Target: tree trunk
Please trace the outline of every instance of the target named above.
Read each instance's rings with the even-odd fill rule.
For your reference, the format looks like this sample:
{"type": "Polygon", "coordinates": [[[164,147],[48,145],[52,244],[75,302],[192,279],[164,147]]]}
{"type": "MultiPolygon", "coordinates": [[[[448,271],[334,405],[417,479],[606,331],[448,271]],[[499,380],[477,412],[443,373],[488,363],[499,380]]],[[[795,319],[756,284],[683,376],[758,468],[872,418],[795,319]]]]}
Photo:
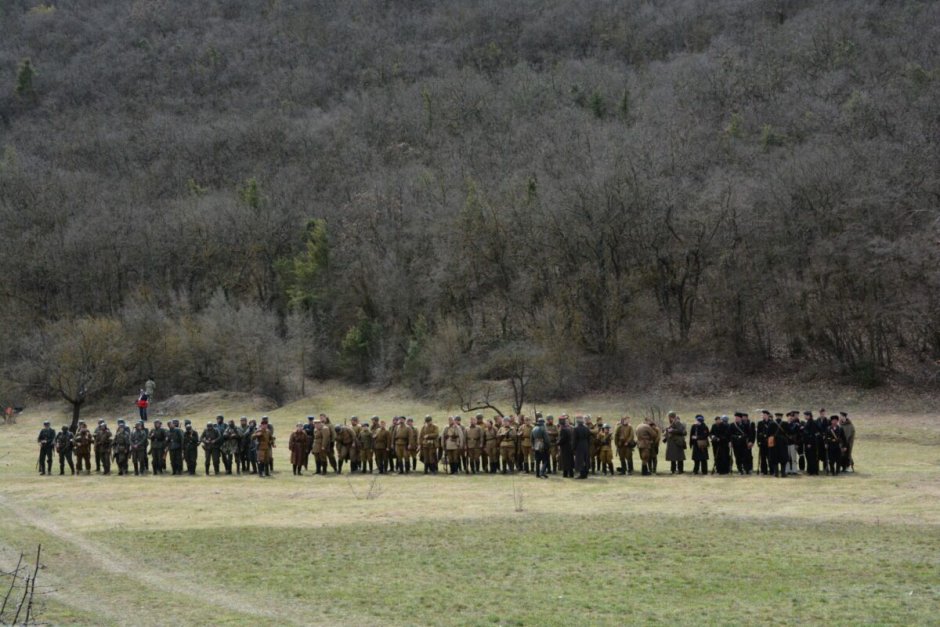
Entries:
{"type": "Polygon", "coordinates": [[[71,429],[72,433],[76,433],[78,425],[81,407],[84,401],[80,400],[81,401],[70,401],[72,405],[72,414],[71,429]]]}

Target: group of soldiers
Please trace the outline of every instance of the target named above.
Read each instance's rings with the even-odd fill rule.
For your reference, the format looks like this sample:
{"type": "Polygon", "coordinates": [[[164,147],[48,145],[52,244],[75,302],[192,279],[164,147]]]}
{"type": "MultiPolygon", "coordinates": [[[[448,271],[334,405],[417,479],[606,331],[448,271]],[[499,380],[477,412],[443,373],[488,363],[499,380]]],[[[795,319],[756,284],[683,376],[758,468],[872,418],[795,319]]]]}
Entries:
{"type": "Polygon", "coordinates": [[[265,415],[259,422],[242,417],[239,424],[218,415],[216,422],[208,422],[201,432],[196,431],[190,421],[169,420],[165,428],[161,420],[153,420],[153,428],[148,428],[144,420],[138,420],[132,430],[124,420],[118,420],[113,434],[106,421],[100,420],[92,432],[82,420],[74,432],[66,425],[58,432],[51,428],[49,421],[45,421],[37,439],[40,449],[38,465],[40,474],[52,474],[53,452],[58,455],[60,475],[64,475],[66,463],[71,474],[91,473],[91,458],[93,453],[97,472],[111,474],[112,460],[116,464],[119,475],[128,475],[132,464],[134,476],[151,473],[158,475],[165,474],[169,457],[171,475],[196,474],[199,449],[203,449],[206,476],[212,468],[216,475],[220,474],[220,461],[226,474],[251,473],[268,477],[273,467],[274,429],[265,415]]]}
{"type": "MultiPolygon", "coordinates": [[[[288,446],[293,475],[302,475],[313,457],[316,474],[342,473],[345,464],[351,473],[410,474],[422,464],[424,474],[438,474],[442,463],[449,474],[491,474],[528,473],[541,478],[559,472],[565,477],[587,478],[590,474],[634,474],[634,452],[638,452],[641,475],[656,475],[660,444],[664,444],[673,475],[685,473],[686,449],[690,449],[693,474],[709,475],[708,460],[714,459],[711,473],[749,475],[837,474],[853,468],[854,427],[847,414],[829,416],[823,408],[815,417],[811,411],[773,414],[765,409],[756,423],[745,412],[716,417],[710,426],[700,414],[688,429],[675,411],[667,413],[668,425],[648,417],[634,427],[629,416],[622,417],[615,427],[589,415],[562,416],[509,416],[487,419],[481,413],[464,423],[462,416],[448,417],[446,426],[440,427],[427,415],[419,430],[411,417],[393,417],[390,425],[375,415],[367,422],[355,417],[335,426],[325,414],[310,416],[290,434],[288,446]],[[614,468],[614,453],[620,464],[614,468]],[[753,457],[757,448],[757,468],[753,457]]],[[[166,428],[156,419],[150,429],[142,419],[131,428],[119,419],[114,434],[103,419],[92,432],[83,421],[74,434],[66,424],[58,433],[46,422],[38,437],[40,474],[52,474],[53,452],[58,453],[60,474],[65,474],[66,463],[72,474],[83,470],[89,475],[93,452],[97,472],[111,474],[111,461],[116,463],[119,475],[133,474],[164,474],[168,455],[172,475],[195,474],[200,447],[203,451],[205,474],[233,473],[269,476],[273,467],[274,429],[266,416],[257,421],[242,417],[238,423],[219,416],[198,433],[189,421],[170,420],[166,428]]]]}

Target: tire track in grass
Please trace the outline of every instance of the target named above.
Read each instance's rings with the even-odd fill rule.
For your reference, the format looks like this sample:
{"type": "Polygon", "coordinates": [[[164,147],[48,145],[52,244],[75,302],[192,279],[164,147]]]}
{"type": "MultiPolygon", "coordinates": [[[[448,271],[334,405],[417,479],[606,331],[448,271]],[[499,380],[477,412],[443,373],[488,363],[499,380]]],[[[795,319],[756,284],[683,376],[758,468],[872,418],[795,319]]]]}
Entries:
{"type": "Polygon", "coordinates": [[[231,592],[173,576],[171,577],[150,572],[140,568],[127,555],[119,555],[104,545],[79,535],[61,527],[50,519],[17,504],[0,493],[0,505],[25,524],[36,528],[73,547],[82,553],[92,563],[102,570],[117,576],[134,579],[146,585],[177,595],[183,595],[191,597],[203,604],[207,602],[214,606],[236,613],[246,615],[280,624],[301,624],[284,615],[272,610],[259,607],[249,601],[243,601],[231,592]]]}

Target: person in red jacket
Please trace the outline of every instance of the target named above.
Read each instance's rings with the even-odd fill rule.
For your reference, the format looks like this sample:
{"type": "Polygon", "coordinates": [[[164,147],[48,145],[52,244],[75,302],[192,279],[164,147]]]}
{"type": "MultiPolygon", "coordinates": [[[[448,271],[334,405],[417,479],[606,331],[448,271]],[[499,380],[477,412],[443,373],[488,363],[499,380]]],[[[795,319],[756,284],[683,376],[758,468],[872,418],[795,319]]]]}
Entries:
{"type": "Polygon", "coordinates": [[[139,395],[139,397],[136,403],[139,411],[140,419],[146,421],[148,416],[147,412],[149,405],[149,397],[147,393],[141,388],[139,395]]]}

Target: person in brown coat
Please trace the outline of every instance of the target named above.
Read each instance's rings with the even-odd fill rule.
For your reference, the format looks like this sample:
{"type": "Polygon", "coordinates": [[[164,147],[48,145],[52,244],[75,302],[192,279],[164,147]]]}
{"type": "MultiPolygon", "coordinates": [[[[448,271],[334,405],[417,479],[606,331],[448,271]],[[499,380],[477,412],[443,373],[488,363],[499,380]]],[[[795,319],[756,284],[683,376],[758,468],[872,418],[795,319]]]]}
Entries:
{"type": "Polygon", "coordinates": [[[272,455],[272,450],[274,443],[274,439],[267,422],[261,422],[252,437],[257,440],[257,453],[258,473],[259,477],[270,476],[270,463],[272,455]]]}
{"type": "Polygon", "coordinates": [[[614,442],[616,446],[620,464],[617,472],[622,475],[633,473],[633,450],[636,446],[636,441],[633,428],[630,424],[630,416],[623,416],[615,431],[614,438],[614,442]]]}
{"type": "Polygon", "coordinates": [[[645,423],[641,423],[635,430],[636,441],[641,460],[642,475],[646,476],[655,473],[653,461],[654,447],[658,440],[658,432],[652,419],[650,419],[645,423]]]}
{"type": "Polygon", "coordinates": [[[392,446],[391,436],[384,421],[380,421],[378,427],[373,433],[373,450],[376,464],[380,474],[386,474],[388,467],[388,449],[392,446]]]}
{"type": "Polygon", "coordinates": [[[303,428],[303,423],[297,423],[295,431],[291,435],[289,441],[289,448],[292,467],[294,475],[301,475],[306,460],[308,437],[303,428]]]}

